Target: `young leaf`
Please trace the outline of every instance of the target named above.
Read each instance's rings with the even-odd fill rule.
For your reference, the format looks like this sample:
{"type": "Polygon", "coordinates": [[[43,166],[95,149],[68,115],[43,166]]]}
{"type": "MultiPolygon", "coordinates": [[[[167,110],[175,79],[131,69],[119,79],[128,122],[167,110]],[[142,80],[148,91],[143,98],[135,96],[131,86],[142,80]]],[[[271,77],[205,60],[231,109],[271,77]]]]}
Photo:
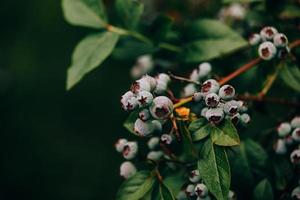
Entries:
{"type": "Polygon", "coordinates": [[[63,10],[66,21],[73,25],[89,27],[94,28],[102,28],[107,24],[106,21],[106,15],[102,1],[103,0],[63,0],[62,3],[63,10]]]}
{"type": "Polygon", "coordinates": [[[201,140],[208,136],[211,133],[212,129],[211,125],[209,124],[205,124],[207,125],[203,126],[197,130],[192,134],[192,137],[194,142],[197,141],[201,140]]]}
{"type": "Polygon", "coordinates": [[[224,122],[220,124],[220,127],[214,126],[211,129],[211,137],[214,144],[222,146],[232,146],[239,145],[240,143],[240,141],[239,136],[235,127],[230,120],[225,120],[224,122]]]}
{"type": "Polygon", "coordinates": [[[72,66],[68,69],[67,82],[67,89],[71,88],[76,84],[89,72],[97,67],[110,55],[114,48],[119,38],[119,35],[109,32],[103,32],[105,33],[100,33],[88,36],[81,41],[76,47],[72,57],[72,66]]]}
{"type": "Polygon", "coordinates": [[[192,26],[188,28],[189,34],[187,37],[192,39],[193,41],[189,43],[185,46],[185,50],[183,53],[184,61],[189,63],[192,62],[198,62],[205,61],[226,55],[238,50],[248,45],[247,41],[243,39],[240,35],[232,30],[224,24],[216,20],[204,19],[203,20],[199,20],[192,25],[192,26]]]}
{"type": "Polygon", "coordinates": [[[214,146],[210,138],[205,141],[203,146],[200,151],[201,158],[198,162],[198,167],[201,173],[204,182],[207,186],[210,192],[214,195],[217,200],[226,200],[229,192],[231,176],[230,172],[230,168],[227,156],[224,147],[214,146]]]}
{"type": "Polygon", "coordinates": [[[172,192],[165,183],[161,183],[159,188],[160,198],[162,200],[175,200],[175,198],[172,192]]]}
{"type": "Polygon", "coordinates": [[[200,118],[196,120],[195,120],[190,123],[188,128],[190,132],[191,131],[192,132],[197,131],[197,130],[205,125],[207,121],[205,118],[200,118]]]}
{"type": "Polygon", "coordinates": [[[129,200],[127,199],[134,200],[139,200],[145,196],[150,190],[152,190],[155,180],[150,171],[140,171],[135,174],[135,175],[124,182],[119,189],[116,196],[116,200],[129,200]]]}
{"type": "Polygon", "coordinates": [[[262,180],[257,186],[256,186],[254,190],[254,194],[253,195],[255,200],[273,200],[273,194],[271,185],[267,179],[262,180]]]}
{"type": "Polygon", "coordinates": [[[115,4],[116,9],[117,13],[125,26],[126,27],[130,29],[134,29],[137,26],[144,9],[144,7],[140,0],[117,0],[115,4]]]}
{"type": "Polygon", "coordinates": [[[282,68],[280,72],[280,75],[282,79],[285,83],[286,85],[295,90],[298,92],[300,92],[300,72],[299,68],[296,67],[298,66],[292,65],[287,66],[286,62],[285,64],[282,68]]]}

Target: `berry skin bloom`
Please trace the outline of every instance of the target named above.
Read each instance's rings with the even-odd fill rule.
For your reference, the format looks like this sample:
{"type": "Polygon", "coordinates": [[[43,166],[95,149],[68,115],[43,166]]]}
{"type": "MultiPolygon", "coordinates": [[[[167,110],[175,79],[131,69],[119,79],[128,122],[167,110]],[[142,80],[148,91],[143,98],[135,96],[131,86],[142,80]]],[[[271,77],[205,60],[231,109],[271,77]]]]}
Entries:
{"type": "Polygon", "coordinates": [[[258,45],[261,41],[261,36],[259,34],[255,33],[256,34],[252,34],[249,38],[249,44],[253,46],[258,45]]]}
{"type": "Polygon", "coordinates": [[[300,128],[296,128],[292,133],[292,136],[293,140],[297,141],[295,142],[300,142],[300,128]]]}
{"type": "Polygon", "coordinates": [[[161,135],[160,141],[164,144],[170,145],[172,143],[173,139],[171,135],[167,134],[162,134],[164,135],[161,135]]]}
{"type": "Polygon", "coordinates": [[[182,92],[182,97],[186,97],[191,96],[195,93],[197,92],[197,90],[195,84],[191,83],[189,84],[187,84],[184,88],[182,92]]]}
{"type": "Polygon", "coordinates": [[[276,152],[276,153],[281,155],[286,153],[287,151],[286,144],[284,140],[282,139],[278,139],[274,145],[273,147],[275,152],[276,152]]]}
{"type": "Polygon", "coordinates": [[[277,128],[277,130],[279,137],[284,137],[288,135],[291,131],[291,126],[288,122],[284,122],[280,124],[277,128]]]}
{"type": "Polygon", "coordinates": [[[144,121],[138,118],[135,122],[134,127],[134,131],[141,136],[148,136],[154,132],[155,131],[159,129],[157,128],[155,123],[152,122],[154,121],[149,121],[149,120],[144,122],[144,121]]]}
{"type": "Polygon", "coordinates": [[[195,188],[195,192],[198,197],[202,197],[202,198],[207,196],[208,194],[208,190],[206,186],[207,185],[202,184],[204,183],[201,183],[197,184],[195,188]]]}
{"type": "Polygon", "coordinates": [[[193,170],[190,172],[189,179],[192,183],[196,183],[200,181],[201,177],[200,176],[199,170],[195,169],[197,170],[193,170]]]}
{"type": "Polygon", "coordinates": [[[277,29],[273,28],[275,27],[268,26],[266,27],[265,27],[261,30],[260,35],[263,41],[272,40],[275,35],[276,34],[278,33],[277,29]]]}
{"type": "Polygon", "coordinates": [[[203,98],[204,96],[201,92],[197,92],[193,94],[193,100],[196,102],[200,102],[203,98]]]}
{"type": "Polygon", "coordinates": [[[138,146],[136,142],[128,142],[124,145],[123,152],[123,157],[128,160],[132,160],[131,159],[135,158],[136,155],[138,151],[138,146]]]}
{"type": "Polygon", "coordinates": [[[250,116],[246,113],[243,113],[240,117],[240,121],[245,125],[249,124],[249,123],[251,120],[250,116]]]}
{"type": "Polygon", "coordinates": [[[224,113],[222,108],[210,108],[206,113],[206,118],[208,121],[213,123],[216,124],[220,123],[223,119],[224,117],[224,113]]]}
{"type": "Polygon", "coordinates": [[[297,116],[293,118],[291,122],[291,126],[294,128],[300,128],[300,117],[298,116],[297,116]]]}
{"type": "Polygon", "coordinates": [[[164,94],[162,93],[166,92],[167,88],[168,88],[168,84],[169,84],[171,80],[169,76],[166,74],[163,73],[159,74],[156,78],[157,83],[156,87],[154,91],[157,94],[164,94]]]}
{"type": "Polygon", "coordinates": [[[290,158],[292,163],[296,165],[298,165],[300,162],[300,149],[295,149],[297,150],[294,150],[291,154],[290,158]]]}
{"type": "Polygon", "coordinates": [[[150,87],[151,91],[154,91],[155,87],[156,89],[157,84],[157,80],[151,76],[147,75],[145,75],[141,78],[144,79],[150,84],[150,87]]]}
{"type": "Polygon", "coordinates": [[[120,153],[123,152],[124,148],[124,147],[127,143],[128,142],[127,139],[121,138],[119,139],[118,140],[115,144],[116,151],[120,153]]]}
{"type": "Polygon", "coordinates": [[[194,196],[195,194],[195,186],[193,184],[189,184],[186,188],[186,192],[187,196],[194,196]]]}
{"type": "Polygon", "coordinates": [[[147,155],[147,159],[155,161],[161,160],[159,159],[163,156],[163,152],[161,151],[150,151],[147,155]]]}
{"type": "Polygon", "coordinates": [[[157,119],[166,119],[172,114],[174,107],[172,101],[167,97],[163,96],[159,96],[155,98],[154,99],[150,107],[150,112],[152,116],[153,117],[157,119]]]}
{"type": "Polygon", "coordinates": [[[267,41],[260,44],[258,51],[260,57],[264,60],[270,60],[275,57],[275,56],[277,52],[277,50],[275,46],[272,42],[267,41]]]}
{"type": "Polygon", "coordinates": [[[144,107],[149,105],[151,104],[153,100],[153,96],[150,92],[146,91],[142,91],[138,93],[137,98],[138,103],[140,107],[144,107]]]}
{"type": "Polygon", "coordinates": [[[285,34],[281,33],[278,33],[274,36],[273,41],[273,42],[275,46],[280,48],[285,47],[288,45],[288,39],[285,34]]]}
{"type": "Polygon", "coordinates": [[[300,200],[300,186],[299,186],[295,188],[294,188],[291,194],[292,199],[296,200],[300,200]]]}
{"type": "Polygon", "coordinates": [[[160,139],[159,137],[151,137],[148,142],[147,145],[150,150],[154,150],[157,146],[158,147],[160,139]]]}
{"type": "Polygon", "coordinates": [[[199,68],[199,77],[200,79],[205,77],[208,76],[212,69],[212,67],[210,63],[206,62],[202,63],[201,63],[198,68],[199,68]]]}
{"type": "Polygon", "coordinates": [[[207,80],[202,84],[201,88],[201,92],[205,95],[206,95],[210,93],[217,93],[220,87],[219,83],[215,80],[213,79],[209,79],[207,80]]]}
{"type": "Polygon", "coordinates": [[[219,91],[219,94],[220,98],[224,99],[225,100],[231,100],[235,95],[235,91],[234,87],[233,87],[230,85],[225,85],[221,87],[219,91]]]}
{"type": "Polygon", "coordinates": [[[138,104],[138,102],[134,94],[130,91],[126,92],[121,98],[121,102],[120,100],[123,109],[126,111],[130,111],[136,108],[138,104]]]}
{"type": "Polygon", "coordinates": [[[146,91],[150,92],[151,90],[151,86],[149,82],[146,78],[142,78],[134,82],[131,86],[130,90],[135,94],[136,94],[142,91],[146,91]]]}
{"type": "Polygon", "coordinates": [[[207,95],[206,94],[205,101],[206,105],[209,107],[216,107],[219,103],[220,99],[218,95],[215,93],[211,93],[207,95]]]}
{"type": "Polygon", "coordinates": [[[128,161],[126,161],[122,163],[120,167],[120,176],[125,177],[123,178],[127,179],[131,177],[136,174],[137,171],[135,166],[130,162],[128,161]]]}
{"type": "Polygon", "coordinates": [[[237,101],[233,100],[229,101],[225,103],[223,108],[225,113],[231,116],[233,116],[238,113],[239,109],[239,103],[237,101]]]}

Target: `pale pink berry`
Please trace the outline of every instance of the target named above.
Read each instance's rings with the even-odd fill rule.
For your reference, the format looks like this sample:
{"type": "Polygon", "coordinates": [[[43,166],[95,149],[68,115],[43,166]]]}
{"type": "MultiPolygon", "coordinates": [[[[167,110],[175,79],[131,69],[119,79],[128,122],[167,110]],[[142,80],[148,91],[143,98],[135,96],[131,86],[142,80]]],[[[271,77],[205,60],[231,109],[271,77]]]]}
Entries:
{"type": "Polygon", "coordinates": [[[195,194],[195,185],[191,184],[187,185],[187,186],[185,191],[188,196],[194,196],[195,194]]]}
{"type": "Polygon", "coordinates": [[[264,60],[270,60],[275,57],[275,56],[277,52],[277,50],[275,46],[272,42],[267,41],[260,44],[258,51],[260,57],[264,60]]]}
{"type": "Polygon", "coordinates": [[[265,27],[261,30],[260,35],[263,41],[272,40],[274,38],[275,34],[279,33],[278,32],[277,29],[273,28],[275,27],[268,26],[266,27],[265,27]]]}
{"type": "Polygon", "coordinates": [[[208,190],[205,184],[201,183],[200,183],[196,185],[195,190],[195,194],[200,197],[202,197],[202,198],[207,196],[208,194],[208,190]]]}
{"type": "Polygon", "coordinates": [[[297,116],[293,118],[291,122],[292,129],[293,128],[300,128],[300,116],[297,116]]]}
{"type": "Polygon", "coordinates": [[[146,91],[142,91],[138,93],[137,98],[138,103],[140,107],[144,107],[149,105],[151,104],[153,100],[153,96],[150,92],[146,91]]]}
{"type": "Polygon", "coordinates": [[[200,176],[199,170],[195,169],[197,170],[193,170],[190,172],[189,179],[192,183],[196,183],[200,181],[201,177],[200,176]]]}
{"type": "Polygon", "coordinates": [[[296,165],[300,163],[300,149],[297,149],[293,151],[290,156],[290,159],[293,164],[297,164],[296,165]]]}
{"type": "Polygon", "coordinates": [[[255,33],[256,34],[252,34],[249,38],[249,44],[253,46],[256,45],[258,45],[259,44],[261,40],[261,36],[259,34],[255,33]]]}
{"type": "Polygon", "coordinates": [[[288,135],[291,131],[291,129],[292,129],[290,124],[288,122],[284,122],[280,124],[277,128],[277,130],[279,137],[284,137],[288,135]]]}
{"type": "Polygon", "coordinates": [[[286,144],[284,140],[282,139],[278,139],[274,145],[273,147],[275,152],[278,154],[285,154],[287,151],[286,144]]]}
{"type": "Polygon", "coordinates": [[[205,102],[208,107],[216,107],[219,103],[220,99],[218,95],[215,93],[209,93],[211,94],[207,94],[205,98],[205,102]]]}
{"type": "Polygon", "coordinates": [[[137,156],[138,151],[138,147],[137,142],[127,142],[124,146],[123,150],[122,154],[123,152],[123,157],[126,159],[130,160],[134,158],[135,158],[136,154],[137,156]]]}
{"type": "Polygon", "coordinates": [[[229,101],[225,103],[223,108],[225,113],[231,116],[233,116],[238,113],[239,109],[239,102],[235,101],[236,100],[233,100],[229,101]]]}
{"type": "Polygon", "coordinates": [[[220,123],[223,119],[224,117],[224,113],[222,108],[210,108],[206,113],[206,119],[211,122],[215,124],[216,124],[220,123]]]}
{"type": "Polygon", "coordinates": [[[164,144],[170,145],[172,143],[173,139],[171,135],[167,134],[162,134],[164,135],[161,135],[160,141],[164,144]]]}
{"type": "Polygon", "coordinates": [[[220,87],[219,83],[215,80],[213,79],[209,79],[207,80],[202,84],[201,88],[201,92],[205,95],[206,95],[210,93],[217,93],[220,87]]]}
{"type": "Polygon", "coordinates": [[[130,162],[128,161],[126,161],[122,163],[120,167],[120,175],[126,179],[130,178],[131,177],[136,174],[137,171],[135,166],[130,162]]]}
{"type": "Polygon", "coordinates": [[[235,95],[235,90],[233,86],[229,85],[223,85],[220,89],[218,95],[219,93],[220,98],[224,99],[225,100],[231,100],[235,95]]]}
{"type": "Polygon", "coordinates": [[[144,121],[139,118],[135,121],[134,126],[134,131],[139,135],[145,137],[143,136],[148,136],[153,133],[156,129],[156,128],[152,122],[148,120],[149,121],[144,121]]]}
{"type": "Polygon", "coordinates": [[[153,117],[157,119],[165,119],[169,117],[172,113],[174,108],[172,101],[167,97],[163,96],[159,96],[155,98],[154,99],[150,107],[150,112],[153,117]]]}
{"type": "Polygon", "coordinates": [[[281,33],[277,33],[277,35],[276,33],[273,39],[273,42],[275,46],[280,48],[285,47],[288,45],[288,39],[285,34],[281,33]]]}
{"type": "Polygon", "coordinates": [[[127,139],[121,138],[119,139],[118,140],[115,144],[116,151],[121,153],[122,152],[123,152],[124,147],[127,143],[128,142],[127,139]]]}
{"type": "Polygon", "coordinates": [[[292,133],[292,136],[293,140],[297,141],[295,142],[300,142],[300,128],[296,128],[292,133]]]}

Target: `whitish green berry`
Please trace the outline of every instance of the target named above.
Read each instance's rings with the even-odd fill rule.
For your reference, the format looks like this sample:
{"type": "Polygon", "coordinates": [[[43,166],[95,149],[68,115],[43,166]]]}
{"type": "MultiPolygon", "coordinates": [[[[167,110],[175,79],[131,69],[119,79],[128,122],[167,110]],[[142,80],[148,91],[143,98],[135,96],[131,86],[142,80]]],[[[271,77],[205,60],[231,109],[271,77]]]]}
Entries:
{"type": "Polygon", "coordinates": [[[268,26],[266,27],[265,27],[261,30],[260,35],[263,41],[270,40],[272,40],[274,38],[275,34],[279,33],[278,32],[277,29],[273,28],[275,27],[268,26]]]}
{"type": "Polygon", "coordinates": [[[151,90],[151,86],[148,80],[144,78],[142,78],[138,80],[133,83],[130,90],[134,93],[136,94],[142,91],[146,91],[150,92],[151,90]]]}
{"type": "Polygon", "coordinates": [[[150,151],[147,155],[147,159],[155,161],[161,160],[159,159],[163,156],[163,152],[161,151],[150,151]]]}
{"type": "Polygon", "coordinates": [[[153,133],[156,129],[155,125],[150,121],[144,121],[138,118],[135,122],[134,127],[134,131],[141,136],[148,136],[153,133]]]}
{"type": "Polygon", "coordinates": [[[138,103],[140,107],[144,107],[149,105],[151,104],[153,100],[153,96],[150,92],[146,91],[142,91],[138,93],[137,98],[138,103]]]}
{"type": "Polygon", "coordinates": [[[162,134],[164,135],[161,135],[160,141],[164,144],[170,145],[172,143],[173,139],[171,135],[167,134],[162,134]]]}
{"type": "Polygon", "coordinates": [[[290,159],[293,164],[299,164],[300,162],[300,149],[297,149],[293,151],[290,156],[290,159]]]}
{"type": "Polygon", "coordinates": [[[195,194],[195,185],[191,184],[189,184],[188,186],[187,184],[186,190],[186,194],[189,196],[194,196],[195,194]]]}
{"type": "Polygon", "coordinates": [[[295,200],[300,200],[300,186],[297,186],[299,187],[294,188],[291,194],[292,199],[295,200]]]}
{"type": "Polygon", "coordinates": [[[277,52],[277,50],[275,46],[272,42],[267,41],[260,44],[258,51],[260,57],[264,60],[270,60],[275,57],[275,56],[277,52]]]}
{"type": "Polygon", "coordinates": [[[291,129],[292,129],[290,124],[288,122],[284,122],[280,124],[277,128],[277,130],[279,137],[284,137],[288,135],[291,131],[291,129]]]}
{"type": "Polygon", "coordinates": [[[186,191],[181,191],[177,194],[176,199],[177,200],[187,200],[188,197],[187,196],[185,192],[186,191]]]}
{"type": "Polygon", "coordinates": [[[288,39],[285,34],[281,33],[277,33],[277,35],[276,33],[273,39],[273,42],[275,46],[280,48],[285,47],[288,45],[288,39]]]}
{"type": "Polygon", "coordinates": [[[206,113],[206,119],[211,122],[216,124],[220,123],[223,119],[224,117],[224,113],[222,108],[210,108],[206,113]]]}
{"type": "Polygon", "coordinates": [[[236,200],[237,198],[235,192],[234,193],[231,189],[228,194],[228,200],[236,200]]]}
{"type": "Polygon", "coordinates": [[[300,142],[300,128],[296,128],[292,133],[292,137],[296,142],[300,142]]]}
{"type": "Polygon", "coordinates": [[[300,128],[300,117],[298,116],[297,116],[293,118],[291,122],[292,129],[293,128],[300,128]]]}
{"type": "Polygon", "coordinates": [[[124,147],[127,143],[128,142],[127,139],[122,138],[118,139],[118,140],[115,144],[116,151],[121,153],[122,151],[123,153],[124,147]]]}
{"type": "Polygon", "coordinates": [[[154,149],[159,146],[159,144],[160,138],[158,137],[151,137],[148,142],[147,144],[149,149],[153,150],[154,149]]]}
{"type": "Polygon", "coordinates": [[[189,179],[192,183],[198,183],[200,180],[201,179],[199,170],[195,169],[197,170],[193,170],[190,172],[189,179]]]}
{"type": "Polygon", "coordinates": [[[157,119],[165,119],[169,117],[172,113],[174,108],[172,101],[167,97],[163,96],[159,96],[155,98],[154,99],[150,107],[150,112],[153,117],[157,119]]]}
{"type": "Polygon", "coordinates": [[[210,93],[217,93],[220,87],[219,83],[215,80],[213,79],[209,79],[207,80],[202,84],[201,88],[201,92],[205,95],[206,95],[210,93]]]}
{"type": "Polygon", "coordinates": [[[195,84],[191,83],[189,84],[188,84],[183,88],[182,95],[184,97],[192,96],[193,94],[197,92],[197,88],[196,88],[195,84]]]}
{"type": "Polygon", "coordinates": [[[224,99],[225,100],[231,100],[235,95],[235,90],[233,86],[229,85],[223,85],[220,89],[218,95],[219,93],[220,98],[224,99]]]}
{"type": "Polygon", "coordinates": [[[137,171],[135,166],[130,162],[128,161],[126,161],[122,163],[120,167],[120,175],[126,179],[130,178],[131,177],[136,174],[137,171]]]}
{"type": "Polygon", "coordinates": [[[199,68],[199,77],[200,79],[205,77],[208,76],[211,71],[212,67],[210,63],[206,62],[202,63],[201,63],[198,68],[199,68]]]}
{"type": "Polygon", "coordinates": [[[218,95],[215,93],[209,93],[211,94],[207,94],[205,98],[205,102],[208,107],[216,107],[219,103],[220,99],[218,95]]]}
{"type": "Polygon", "coordinates": [[[202,197],[202,198],[207,196],[208,194],[208,190],[205,184],[201,183],[200,183],[196,185],[195,188],[195,192],[197,196],[202,197]]]}
{"type": "Polygon", "coordinates": [[[256,45],[258,45],[261,41],[261,36],[259,34],[255,33],[256,34],[252,34],[249,38],[249,44],[253,46],[256,45]]]}
{"type": "Polygon", "coordinates": [[[135,158],[135,157],[138,152],[138,147],[137,142],[127,142],[124,146],[123,150],[122,154],[123,152],[123,157],[126,159],[130,160],[134,158],[135,158]]]}
{"type": "Polygon", "coordinates": [[[249,123],[251,120],[250,116],[248,115],[250,114],[244,113],[239,117],[241,118],[239,118],[241,122],[245,125],[249,124],[249,123]]]}
{"type": "Polygon", "coordinates": [[[235,101],[236,100],[233,100],[229,101],[225,103],[223,108],[225,113],[231,116],[233,116],[238,113],[239,109],[239,102],[235,101]]]}
{"type": "Polygon", "coordinates": [[[197,92],[193,94],[193,100],[196,102],[200,102],[204,97],[204,96],[201,92],[197,92]]]}
{"type": "Polygon", "coordinates": [[[284,140],[282,139],[278,139],[276,143],[274,145],[274,151],[278,154],[285,154],[287,151],[286,144],[284,140]]]}
{"type": "Polygon", "coordinates": [[[138,104],[138,102],[134,94],[130,91],[126,92],[121,98],[121,102],[120,100],[123,109],[126,111],[130,111],[136,108],[138,104]]]}

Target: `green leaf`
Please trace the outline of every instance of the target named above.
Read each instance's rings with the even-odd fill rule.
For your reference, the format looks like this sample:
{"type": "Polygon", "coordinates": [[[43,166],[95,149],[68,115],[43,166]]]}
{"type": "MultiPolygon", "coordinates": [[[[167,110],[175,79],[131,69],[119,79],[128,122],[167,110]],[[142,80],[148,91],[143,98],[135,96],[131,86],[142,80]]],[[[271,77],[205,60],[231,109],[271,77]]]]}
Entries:
{"type": "Polygon", "coordinates": [[[188,43],[185,47],[185,49],[183,52],[184,61],[189,63],[192,62],[198,62],[205,61],[220,57],[229,54],[242,48],[248,45],[247,41],[245,40],[237,33],[224,24],[216,20],[204,19],[196,22],[190,27],[188,27],[189,32],[187,37],[193,39],[193,41],[188,43]]]}
{"type": "Polygon", "coordinates": [[[134,134],[137,135],[137,134],[134,130],[134,124],[137,119],[139,115],[140,110],[135,110],[137,111],[132,111],[126,120],[123,125],[129,132],[134,134]]]}
{"type": "Polygon", "coordinates": [[[192,134],[192,137],[194,142],[197,141],[201,140],[208,136],[211,132],[212,128],[210,124],[208,124],[200,128],[192,134]]]}
{"type": "Polygon", "coordinates": [[[63,10],[66,21],[73,25],[89,27],[94,28],[103,28],[107,23],[106,19],[106,15],[102,1],[103,0],[63,0],[62,3],[63,10]]]}
{"type": "Polygon", "coordinates": [[[255,200],[273,200],[273,194],[271,185],[267,179],[262,180],[257,186],[256,186],[254,190],[254,194],[253,195],[255,200]]]}
{"type": "Polygon", "coordinates": [[[286,62],[282,68],[281,68],[280,72],[280,76],[282,80],[283,80],[286,85],[295,90],[298,92],[300,92],[300,71],[298,67],[294,65],[290,65],[288,66],[286,62]]]}
{"type": "Polygon", "coordinates": [[[155,180],[150,171],[140,171],[135,174],[135,175],[124,182],[119,189],[116,196],[116,200],[129,200],[127,199],[134,200],[138,200],[142,198],[151,190],[152,190],[155,180]]]}
{"type": "Polygon", "coordinates": [[[240,143],[240,141],[239,136],[235,127],[230,120],[226,119],[223,123],[221,123],[219,127],[216,126],[212,126],[211,129],[211,137],[214,144],[222,146],[232,146],[239,145],[240,143]]]}
{"type": "Polygon", "coordinates": [[[175,172],[169,173],[166,176],[165,174],[164,182],[172,192],[173,194],[177,194],[181,191],[182,187],[186,181],[185,172],[184,170],[176,170],[175,172]]]}
{"type": "Polygon", "coordinates": [[[265,172],[267,169],[268,156],[264,149],[261,146],[261,145],[254,141],[250,139],[246,139],[245,141],[242,141],[237,151],[232,157],[232,158],[231,162],[234,176],[232,177],[239,177],[238,180],[242,183],[247,183],[249,188],[254,182],[256,178],[260,178],[265,176],[265,172]]]}
{"type": "Polygon", "coordinates": [[[71,66],[68,70],[67,81],[67,89],[71,88],[81,80],[86,74],[94,69],[100,65],[112,52],[119,38],[119,35],[109,32],[100,33],[91,35],[83,39],[76,47],[72,57],[72,62],[71,66]]]}
{"type": "Polygon", "coordinates": [[[208,121],[204,118],[201,118],[197,119],[193,121],[189,124],[189,128],[188,126],[189,131],[193,132],[198,130],[200,128],[204,126],[205,126],[205,125],[207,122],[208,121]]]}
{"type": "Polygon", "coordinates": [[[175,200],[175,198],[172,192],[165,183],[161,183],[159,188],[160,198],[162,200],[175,200]]]}
{"type": "Polygon", "coordinates": [[[214,195],[217,200],[226,200],[229,192],[231,176],[230,172],[230,168],[226,152],[224,147],[217,146],[213,144],[210,138],[205,141],[205,142],[200,152],[201,159],[198,162],[198,167],[201,173],[204,182],[207,186],[210,192],[214,195]]]}
{"type": "Polygon", "coordinates": [[[278,190],[283,190],[288,187],[288,185],[292,180],[294,176],[293,166],[291,165],[288,157],[285,157],[283,158],[279,156],[280,157],[275,157],[272,159],[272,163],[271,165],[273,166],[275,175],[275,184],[274,184],[278,190]]]}
{"type": "Polygon", "coordinates": [[[142,4],[140,0],[117,0],[115,5],[117,13],[120,18],[125,26],[126,27],[130,29],[134,29],[138,25],[140,18],[143,13],[144,9],[144,5],[142,4]]]}
{"type": "Polygon", "coordinates": [[[180,160],[185,161],[194,161],[198,157],[196,148],[195,147],[193,143],[193,141],[190,133],[184,122],[185,121],[179,121],[179,129],[181,134],[182,140],[182,144],[181,148],[182,150],[182,154],[179,156],[180,160]]]}
{"type": "Polygon", "coordinates": [[[288,6],[287,4],[279,15],[281,17],[279,18],[288,19],[300,18],[300,10],[299,6],[289,4],[288,6]]]}

